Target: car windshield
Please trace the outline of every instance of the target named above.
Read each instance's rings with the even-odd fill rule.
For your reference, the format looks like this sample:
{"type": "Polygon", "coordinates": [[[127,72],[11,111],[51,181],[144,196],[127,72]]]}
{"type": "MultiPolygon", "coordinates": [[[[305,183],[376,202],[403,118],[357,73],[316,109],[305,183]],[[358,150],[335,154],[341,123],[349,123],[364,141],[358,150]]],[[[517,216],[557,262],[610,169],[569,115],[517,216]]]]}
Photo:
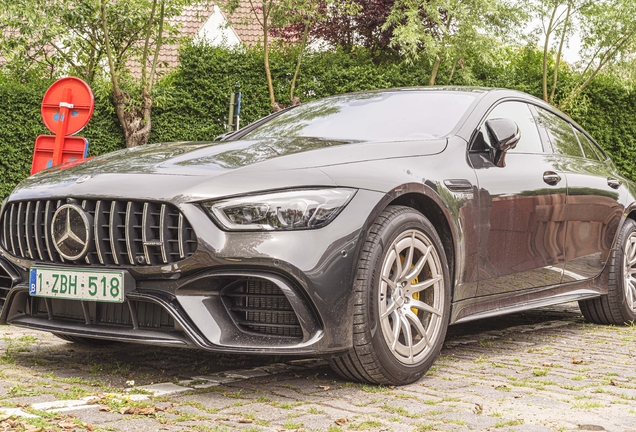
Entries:
{"type": "Polygon", "coordinates": [[[309,102],[275,117],[244,136],[243,139],[256,139],[282,137],[309,137],[353,141],[374,141],[435,138],[446,136],[450,133],[475,99],[475,95],[467,92],[447,91],[395,91],[389,92],[342,95],[309,102]]]}

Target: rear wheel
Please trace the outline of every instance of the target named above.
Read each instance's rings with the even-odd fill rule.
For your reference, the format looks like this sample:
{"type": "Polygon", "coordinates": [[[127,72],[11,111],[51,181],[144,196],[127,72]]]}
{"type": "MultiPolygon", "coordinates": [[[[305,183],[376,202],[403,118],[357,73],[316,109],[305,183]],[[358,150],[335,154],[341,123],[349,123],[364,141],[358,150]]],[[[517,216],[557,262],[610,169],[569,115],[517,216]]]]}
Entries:
{"type": "Polygon", "coordinates": [[[628,218],[623,225],[619,234],[615,248],[610,259],[609,266],[608,294],[594,299],[579,302],[580,309],[586,320],[600,324],[616,324],[620,325],[631,322],[636,321],[636,222],[628,218]]]}
{"type": "Polygon", "coordinates": [[[431,223],[422,214],[408,207],[390,206],[377,218],[368,235],[358,266],[356,281],[354,285],[355,299],[353,347],[346,355],[332,359],[332,366],[336,372],[348,379],[379,384],[401,385],[411,383],[425,374],[439,354],[445,337],[449,319],[450,303],[449,274],[448,267],[440,238],[431,223]]]}
{"type": "Polygon", "coordinates": [[[72,335],[54,333],[55,336],[65,341],[89,346],[104,346],[112,344],[116,342],[111,340],[98,339],[76,336],[70,336],[72,335]]]}

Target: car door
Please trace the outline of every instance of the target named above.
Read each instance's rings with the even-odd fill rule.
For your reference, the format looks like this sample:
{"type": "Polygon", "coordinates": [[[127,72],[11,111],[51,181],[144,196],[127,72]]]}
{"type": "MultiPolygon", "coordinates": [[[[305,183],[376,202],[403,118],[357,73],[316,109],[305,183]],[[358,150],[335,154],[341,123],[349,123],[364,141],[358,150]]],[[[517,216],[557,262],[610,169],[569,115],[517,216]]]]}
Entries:
{"type": "Polygon", "coordinates": [[[555,163],[566,175],[568,184],[568,210],[565,246],[566,262],[563,282],[589,279],[599,274],[608,260],[615,235],[620,223],[623,207],[620,202],[620,192],[621,182],[614,166],[602,150],[582,131],[564,119],[547,110],[539,108],[539,123],[546,129],[553,147],[555,163]]]}
{"type": "Polygon", "coordinates": [[[565,176],[555,164],[549,146],[544,146],[533,112],[527,103],[519,101],[504,101],[493,108],[483,121],[471,144],[471,160],[478,178],[479,192],[479,267],[478,297],[531,289],[560,283],[565,263],[566,204],[567,188],[565,176]],[[487,119],[508,118],[517,123],[522,136],[516,148],[506,154],[504,167],[494,166],[488,153],[490,144],[484,123],[487,119]]]}

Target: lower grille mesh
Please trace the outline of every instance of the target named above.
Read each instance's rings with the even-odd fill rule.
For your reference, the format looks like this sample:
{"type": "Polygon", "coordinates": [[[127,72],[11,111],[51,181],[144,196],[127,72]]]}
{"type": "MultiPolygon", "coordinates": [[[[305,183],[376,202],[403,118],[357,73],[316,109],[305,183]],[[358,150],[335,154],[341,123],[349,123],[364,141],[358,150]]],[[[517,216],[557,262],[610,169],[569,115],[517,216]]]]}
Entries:
{"type": "Polygon", "coordinates": [[[284,336],[296,338],[303,338],[303,332],[296,315],[287,298],[275,284],[265,280],[251,279],[230,285],[222,294],[229,310],[240,327],[244,330],[274,336],[284,336]]]}
{"type": "Polygon", "coordinates": [[[81,303],[85,303],[91,324],[126,327],[130,328],[174,330],[175,326],[174,319],[164,308],[157,304],[150,302],[129,300],[133,311],[133,315],[128,303],[84,302],[74,300],[31,298],[35,303],[30,315],[38,317],[47,317],[49,312],[45,301],[50,300],[50,310],[53,319],[79,323],[86,323],[86,313],[81,303]]]}

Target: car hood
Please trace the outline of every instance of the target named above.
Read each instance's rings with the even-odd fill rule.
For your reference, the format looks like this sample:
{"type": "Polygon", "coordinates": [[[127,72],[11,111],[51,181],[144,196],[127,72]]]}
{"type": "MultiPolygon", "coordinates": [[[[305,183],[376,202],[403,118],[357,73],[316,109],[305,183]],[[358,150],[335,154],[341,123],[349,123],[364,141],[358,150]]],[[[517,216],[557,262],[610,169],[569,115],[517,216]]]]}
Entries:
{"type": "MultiPolygon", "coordinates": [[[[445,150],[447,139],[420,141],[364,142],[329,140],[313,138],[274,138],[257,140],[244,140],[224,142],[178,142],[148,145],[118,151],[90,159],[79,163],[73,162],[43,171],[23,181],[12,194],[12,199],[40,196],[52,196],[77,195],[87,188],[94,192],[87,195],[99,194],[94,188],[119,189],[118,185],[125,184],[131,189],[147,188],[149,182],[154,191],[161,186],[167,194],[176,193],[178,186],[182,189],[221,177],[235,178],[260,176],[260,178],[281,177],[283,171],[304,170],[326,166],[371,160],[435,154],[445,150]],[[150,176],[155,180],[143,179],[150,176]],[[73,185],[72,194],[68,188],[73,185]]],[[[313,177],[307,173],[306,179],[318,185],[329,185],[333,183],[324,173],[322,179],[313,177]]],[[[116,190],[118,194],[129,195],[124,191],[116,190]]],[[[160,197],[148,190],[148,195],[160,197]]]]}

